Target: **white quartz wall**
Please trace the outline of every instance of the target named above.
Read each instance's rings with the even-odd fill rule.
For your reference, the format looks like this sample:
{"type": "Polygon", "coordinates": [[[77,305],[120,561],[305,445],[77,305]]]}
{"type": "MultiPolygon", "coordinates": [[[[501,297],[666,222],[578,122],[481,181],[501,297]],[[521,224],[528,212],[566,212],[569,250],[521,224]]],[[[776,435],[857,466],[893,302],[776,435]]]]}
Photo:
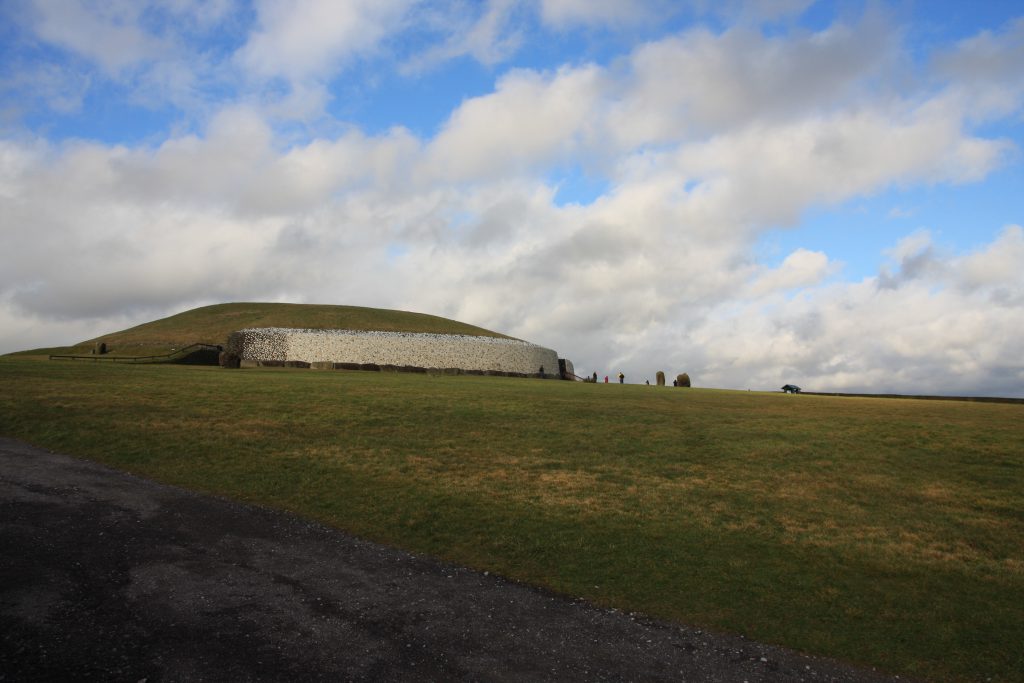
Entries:
{"type": "Polygon", "coordinates": [[[231,333],[226,350],[243,360],[323,362],[410,366],[439,369],[456,368],[464,370],[495,371],[534,374],[543,366],[545,374],[558,374],[558,357],[555,351],[525,341],[481,336],[341,330],[317,330],[274,328],[250,328],[231,333]]]}

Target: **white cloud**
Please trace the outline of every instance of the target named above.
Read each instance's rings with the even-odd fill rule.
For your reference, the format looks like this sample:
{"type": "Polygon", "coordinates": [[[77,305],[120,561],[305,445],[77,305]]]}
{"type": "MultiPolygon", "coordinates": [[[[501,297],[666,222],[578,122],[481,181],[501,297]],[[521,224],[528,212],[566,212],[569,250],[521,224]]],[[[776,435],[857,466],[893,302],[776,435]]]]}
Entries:
{"type": "Polygon", "coordinates": [[[102,101],[123,94],[114,107],[138,107],[147,117],[151,111],[175,107],[185,121],[202,120],[214,106],[210,100],[239,87],[237,70],[227,61],[222,49],[210,45],[211,36],[228,44],[240,29],[240,9],[234,0],[153,0],[100,2],[96,0],[19,0],[10,12],[11,18],[32,37],[16,47],[25,51],[0,70],[0,88],[12,94],[22,110],[21,117],[30,119],[35,113],[75,114],[90,94],[102,101]]]}
{"type": "Polygon", "coordinates": [[[901,239],[894,247],[883,252],[898,264],[895,274],[887,264],[882,267],[878,277],[878,286],[882,289],[896,289],[908,283],[936,273],[944,267],[938,251],[933,242],[930,232],[926,230],[919,230],[901,239]]]}
{"type": "Polygon", "coordinates": [[[609,127],[629,144],[660,143],[677,139],[682,135],[705,135],[758,122],[786,121],[798,117],[827,115],[851,100],[857,100],[869,80],[892,67],[896,59],[896,32],[879,17],[869,16],[856,25],[838,24],[820,33],[770,38],[753,29],[736,28],[717,35],[703,28],[640,46],[628,60],[629,80],[623,83],[624,93],[609,127]]]}
{"type": "Polygon", "coordinates": [[[1024,229],[1019,225],[1010,225],[1005,228],[994,242],[982,249],[957,260],[953,266],[960,286],[969,292],[988,289],[994,302],[1005,305],[1013,303],[1019,305],[1024,302],[1024,267],[1024,229]]]}
{"type": "Polygon", "coordinates": [[[595,67],[565,69],[549,76],[531,71],[513,71],[499,81],[494,93],[466,101],[453,113],[438,136],[431,142],[429,169],[440,168],[445,176],[456,181],[489,178],[535,169],[542,164],[561,161],[580,148],[581,137],[587,136],[587,122],[600,105],[602,72],[595,67]]]}
{"type": "Polygon", "coordinates": [[[0,79],[0,91],[9,94],[8,107],[20,109],[21,116],[31,103],[40,102],[48,109],[61,114],[71,114],[79,110],[89,88],[92,80],[87,74],[53,64],[40,64],[26,65],[22,64],[14,67],[11,72],[0,79]]]}
{"type": "MultiPolygon", "coordinates": [[[[716,36],[703,29],[642,46],[613,69],[587,65],[562,68],[550,75],[527,70],[512,71],[501,78],[493,94],[468,100],[455,110],[431,147],[452,174],[509,173],[545,163],[557,163],[570,156],[605,170],[608,159],[636,150],[695,142],[684,152],[719,159],[732,148],[741,156],[729,171],[746,167],[756,174],[765,164],[748,164],[753,153],[775,164],[797,155],[815,156],[820,164],[846,165],[863,174],[874,168],[850,157],[879,151],[878,167],[893,163],[911,167],[931,162],[936,154],[926,149],[935,142],[961,180],[987,172],[1006,148],[1001,143],[960,139],[961,112],[950,102],[928,107],[887,97],[875,106],[845,107],[847,100],[861,101],[868,82],[893,60],[895,32],[871,17],[856,26],[840,26],[795,40],[769,39],[743,29],[716,36]],[[944,141],[958,141],[956,151],[942,147],[944,141]],[[726,131],[738,131],[734,136],[710,137],[726,131]]],[[[843,168],[841,183],[865,185],[873,180],[850,178],[843,168]]],[[[834,194],[848,196],[850,189],[840,186],[834,194]]]]}
{"type": "Polygon", "coordinates": [[[813,286],[817,284],[828,274],[831,269],[827,255],[822,252],[799,249],[787,256],[779,267],[761,274],[751,285],[749,294],[755,298],[769,293],[813,286]]]}
{"type": "Polygon", "coordinates": [[[520,4],[517,0],[488,0],[479,14],[474,14],[475,3],[468,6],[458,5],[438,14],[429,13],[429,22],[442,34],[446,36],[443,42],[434,45],[413,56],[402,69],[408,76],[433,68],[446,61],[467,55],[487,66],[493,66],[510,58],[522,44],[522,33],[514,20],[520,4]]]}
{"type": "Polygon", "coordinates": [[[139,24],[144,5],[126,0],[107,0],[100,2],[88,0],[32,0],[31,19],[35,32],[41,39],[77,53],[97,63],[110,74],[116,75],[122,70],[154,58],[164,52],[166,47],[162,40],[147,33],[139,24]]]}
{"type": "Polygon", "coordinates": [[[282,77],[292,81],[327,78],[349,60],[374,51],[382,41],[400,27],[402,17],[411,5],[411,0],[351,0],[344,2],[329,0],[302,0],[295,2],[280,0],[260,0],[257,4],[258,28],[236,55],[238,62],[257,76],[265,78],[282,77]]]}
{"type": "Polygon", "coordinates": [[[1006,115],[1020,108],[1024,92],[1024,71],[1019,67],[1024,61],[1024,18],[1018,18],[997,31],[985,31],[963,40],[953,49],[938,55],[934,60],[933,67],[938,77],[954,82],[960,96],[969,101],[973,117],[982,120],[1006,115]]]}

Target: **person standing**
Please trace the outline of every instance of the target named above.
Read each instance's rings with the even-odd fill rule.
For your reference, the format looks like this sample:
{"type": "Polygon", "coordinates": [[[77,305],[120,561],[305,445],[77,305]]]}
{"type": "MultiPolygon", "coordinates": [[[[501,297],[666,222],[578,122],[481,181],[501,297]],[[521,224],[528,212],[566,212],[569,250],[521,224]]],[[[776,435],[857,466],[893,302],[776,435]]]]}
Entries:
{"type": "Polygon", "coordinates": [[[624,383],[624,374],[620,371],[618,374],[619,383],[622,384],[624,383]]]}

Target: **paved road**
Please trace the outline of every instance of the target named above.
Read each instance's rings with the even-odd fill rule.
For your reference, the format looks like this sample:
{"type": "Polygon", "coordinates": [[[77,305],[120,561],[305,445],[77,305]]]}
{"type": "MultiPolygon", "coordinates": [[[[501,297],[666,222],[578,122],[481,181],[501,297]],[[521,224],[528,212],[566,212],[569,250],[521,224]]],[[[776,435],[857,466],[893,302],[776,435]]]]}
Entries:
{"type": "Polygon", "coordinates": [[[270,680],[429,680],[858,681],[890,680],[877,674],[747,641],[597,608],[516,583],[372,544],[286,514],[229,502],[150,482],[91,463],[0,438],[0,680],[245,681],[270,680]]]}

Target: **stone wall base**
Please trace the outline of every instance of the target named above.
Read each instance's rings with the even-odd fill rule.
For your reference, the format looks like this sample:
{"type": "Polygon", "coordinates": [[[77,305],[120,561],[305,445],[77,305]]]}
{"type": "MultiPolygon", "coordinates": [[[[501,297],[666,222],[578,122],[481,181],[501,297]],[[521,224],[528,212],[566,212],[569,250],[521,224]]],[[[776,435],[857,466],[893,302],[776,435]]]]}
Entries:
{"type": "Polygon", "coordinates": [[[398,372],[556,378],[572,372],[571,363],[557,357],[556,352],[521,340],[480,336],[340,330],[312,330],[281,328],[250,328],[233,332],[229,337],[226,351],[239,358],[241,367],[291,367],[398,372]]]}
{"type": "Polygon", "coordinates": [[[246,368],[272,367],[277,368],[308,368],[318,370],[333,370],[396,373],[428,374],[434,376],[480,376],[526,378],[537,379],[557,379],[557,375],[534,373],[523,373],[494,370],[469,370],[457,368],[427,368],[416,366],[408,366],[347,363],[338,363],[322,361],[314,362],[241,359],[235,367],[246,368]]]}

